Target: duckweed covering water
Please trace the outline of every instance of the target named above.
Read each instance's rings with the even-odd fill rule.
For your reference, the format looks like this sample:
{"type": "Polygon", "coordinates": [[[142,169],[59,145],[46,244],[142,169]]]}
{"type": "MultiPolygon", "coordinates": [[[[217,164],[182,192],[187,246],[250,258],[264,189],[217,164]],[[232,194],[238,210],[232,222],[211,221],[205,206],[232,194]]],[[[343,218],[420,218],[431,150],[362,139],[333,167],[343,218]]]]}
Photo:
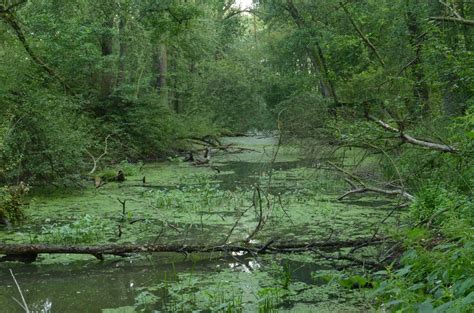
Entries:
{"type": "MultiPolygon", "coordinates": [[[[10,243],[52,243],[69,244],[154,242],[183,244],[236,242],[246,239],[257,226],[259,213],[255,201],[260,203],[266,220],[265,227],[253,238],[252,242],[265,242],[272,238],[283,242],[333,239],[342,240],[370,236],[394,205],[384,200],[365,202],[362,198],[356,201],[336,202],[335,197],[347,188],[339,175],[333,171],[318,169],[309,162],[298,158],[298,151],[283,146],[274,164],[269,164],[275,149],[273,138],[232,138],[237,145],[257,150],[233,154],[218,154],[212,158],[213,166],[221,169],[220,174],[208,167],[199,167],[176,161],[143,165],[133,170],[124,183],[109,183],[98,189],[92,187],[76,190],[37,190],[27,211],[28,223],[0,231],[0,241],[10,243]],[[256,186],[266,195],[257,199],[256,186]],[[144,175],[147,183],[141,182],[144,175]]],[[[2,264],[0,272],[1,286],[0,301],[8,312],[21,312],[19,306],[10,299],[17,294],[7,268],[13,268],[31,306],[37,311],[68,312],[150,312],[154,311],[175,312],[205,311],[226,312],[283,312],[366,311],[371,310],[360,291],[343,288],[340,284],[319,279],[318,273],[345,273],[337,270],[345,263],[323,260],[311,254],[262,256],[257,259],[239,255],[207,254],[184,255],[160,254],[131,257],[127,259],[112,257],[101,263],[89,256],[41,255],[38,262],[30,265],[2,264]]],[[[372,249],[360,249],[361,257],[378,253],[372,249]]]]}

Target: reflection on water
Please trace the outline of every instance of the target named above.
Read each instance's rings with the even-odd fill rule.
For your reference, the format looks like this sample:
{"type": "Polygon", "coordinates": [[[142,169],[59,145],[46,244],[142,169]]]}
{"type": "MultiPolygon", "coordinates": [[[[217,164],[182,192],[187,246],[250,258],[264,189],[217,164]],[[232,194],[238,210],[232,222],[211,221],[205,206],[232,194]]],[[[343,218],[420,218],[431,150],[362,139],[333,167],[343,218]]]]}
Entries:
{"type": "MultiPolygon", "coordinates": [[[[146,259],[118,259],[97,263],[97,261],[77,261],[67,265],[25,265],[13,264],[13,270],[30,309],[34,312],[101,312],[105,308],[117,308],[133,305],[143,288],[176,281],[178,273],[189,273],[195,275],[200,275],[226,269],[238,272],[249,273],[259,270],[263,267],[268,266],[253,258],[245,257],[237,254],[231,257],[217,256],[210,258],[203,255],[193,260],[185,259],[180,255],[168,254],[164,257],[155,255],[151,255],[146,259]]],[[[19,305],[13,301],[11,297],[20,298],[17,290],[7,270],[3,268],[0,272],[0,302],[2,306],[0,312],[14,313],[23,311],[19,305]]],[[[318,267],[286,261],[292,270],[292,280],[311,283],[310,272],[318,267]]],[[[154,309],[162,309],[162,303],[157,303],[154,309]]]]}

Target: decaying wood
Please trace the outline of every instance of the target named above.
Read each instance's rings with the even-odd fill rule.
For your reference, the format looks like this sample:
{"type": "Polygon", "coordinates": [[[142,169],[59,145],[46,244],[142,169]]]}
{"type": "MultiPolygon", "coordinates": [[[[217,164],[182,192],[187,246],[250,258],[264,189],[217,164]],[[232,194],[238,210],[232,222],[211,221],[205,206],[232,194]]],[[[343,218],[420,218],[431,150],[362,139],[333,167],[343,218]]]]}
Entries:
{"type": "Polygon", "coordinates": [[[203,158],[195,159],[194,164],[195,165],[204,165],[210,163],[211,157],[211,148],[208,146],[206,146],[204,156],[203,158]]]}
{"type": "Polygon", "coordinates": [[[437,143],[431,141],[421,140],[413,137],[394,127],[387,123],[382,120],[370,115],[367,115],[367,118],[386,130],[394,133],[398,133],[402,141],[418,146],[433,150],[444,152],[454,153],[458,151],[453,147],[448,145],[437,143]]]}
{"type": "Polygon", "coordinates": [[[21,261],[26,258],[29,262],[33,262],[36,258],[38,254],[89,254],[94,256],[99,259],[103,259],[103,255],[108,255],[125,256],[131,253],[160,253],[165,252],[186,253],[233,252],[243,252],[252,254],[293,253],[310,252],[315,249],[324,250],[336,250],[341,248],[358,246],[363,244],[368,245],[379,245],[387,242],[387,238],[379,237],[377,238],[364,238],[352,240],[338,241],[322,241],[281,243],[274,243],[272,240],[264,244],[253,244],[237,245],[231,244],[209,245],[151,244],[138,244],[120,245],[116,244],[106,245],[77,246],[63,245],[33,244],[0,244],[0,253],[5,255],[0,261],[14,261],[16,256],[21,261]]]}

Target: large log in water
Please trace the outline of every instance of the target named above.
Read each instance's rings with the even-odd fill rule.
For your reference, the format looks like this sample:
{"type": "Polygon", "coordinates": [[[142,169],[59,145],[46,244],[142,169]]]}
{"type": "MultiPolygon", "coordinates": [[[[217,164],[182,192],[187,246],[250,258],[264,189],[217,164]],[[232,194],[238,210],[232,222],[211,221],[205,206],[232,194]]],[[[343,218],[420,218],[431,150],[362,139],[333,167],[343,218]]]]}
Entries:
{"type": "Polygon", "coordinates": [[[231,244],[211,245],[193,245],[163,244],[130,244],[120,245],[116,244],[108,245],[75,246],[67,245],[31,244],[0,244],[0,254],[6,255],[0,261],[13,261],[34,262],[38,254],[44,253],[49,254],[90,254],[102,260],[104,255],[113,255],[124,256],[130,253],[148,253],[171,252],[181,253],[232,252],[245,252],[253,255],[265,253],[294,253],[318,250],[318,249],[331,250],[347,247],[356,247],[360,246],[381,244],[387,241],[385,238],[364,238],[360,239],[343,241],[323,241],[283,243],[276,243],[272,240],[264,244],[259,244],[235,245],[231,244]]]}

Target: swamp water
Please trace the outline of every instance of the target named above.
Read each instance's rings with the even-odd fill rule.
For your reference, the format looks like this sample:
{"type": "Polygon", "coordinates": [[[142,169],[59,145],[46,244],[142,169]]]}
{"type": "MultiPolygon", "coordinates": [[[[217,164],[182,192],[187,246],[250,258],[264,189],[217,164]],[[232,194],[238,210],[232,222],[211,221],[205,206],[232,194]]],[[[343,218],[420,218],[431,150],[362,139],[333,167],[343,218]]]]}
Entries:
{"type": "MultiPolygon", "coordinates": [[[[259,205],[254,206],[257,196],[255,185],[260,186],[262,211],[266,221],[262,230],[252,237],[252,242],[266,243],[270,238],[282,242],[356,239],[371,236],[394,204],[376,199],[339,202],[334,199],[347,189],[342,177],[333,171],[317,169],[317,165],[299,158],[299,152],[289,147],[281,147],[273,164],[276,139],[269,137],[243,137],[239,138],[223,138],[224,142],[251,149],[232,154],[218,153],[212,157],[212,164],[220,173],[208,167],[198,167],[175,160],[141,166],[122,165],[128,177],[124,183],[110,183],[98,189],[91,187],[73,191],[45,190],[33,196],[27,212],[28,220],[25,225],[0,230],[0,241],[8,243],[90,244],[111,243],[135,243],[188,244],[203,243],[213,245],[244,240],[252,233],[258,223],[259,205]],[[141,182],[144,175],[147,183],[141,182]]],[[[38,312],[328,312],[366,312],[372,309],[363,292],[344,288],[337,281],[324,278],[364,272],[361,268],[339,270],[343,262],[323,259],[309,253],[294,255],[264,255],[256,258],[235,254],[210,253],[200,254],[159,253],[147,255],[136,255],[126,258],[108,256],[101,262],[88,255],[40,255],[33,264],[0,263],[0,312],[24,312],[11,297],[20,298],[9,270],[13,270],[31,311],[38,312]]],[[[376,254],[377,250],[361,249],[359,257],[376,254]]],[[[393,217],[384,222],[393,224],[393,217]]]]}

